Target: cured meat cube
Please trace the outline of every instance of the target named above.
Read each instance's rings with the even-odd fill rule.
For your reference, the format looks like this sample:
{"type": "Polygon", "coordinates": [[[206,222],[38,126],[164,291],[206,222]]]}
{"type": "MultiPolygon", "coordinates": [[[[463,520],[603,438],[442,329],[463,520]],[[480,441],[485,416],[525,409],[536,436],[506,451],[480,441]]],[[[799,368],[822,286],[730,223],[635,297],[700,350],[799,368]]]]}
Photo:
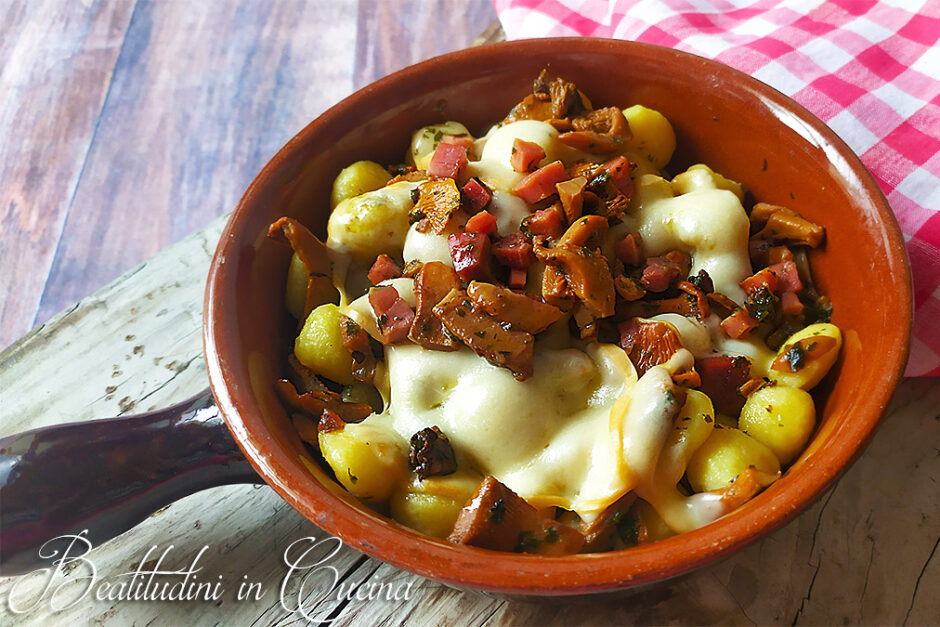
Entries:
{"type": "Polygon", "coordinates": [[[479,233],[470,233],[464,232],[451,234],[448,239],[448,243],[455,270],[462,280],[469,281],[478,279],[483,280],[490,278],[492,271],[491,266],[490,241],[487,235],[479,233]]]}
{"type": "Polygon", "coordinates": [[[433,154],[428,165],[427,172],[429,176],[440,178],[444,178],[457,179],[468,162],[467,149],[459,144],[441,141],[438,145],[433,154]]]}
{"type": "Polygon", "coordinates": [[[532,245],[522,233],[517,231],[499,239],[493,244],[492,251],[493,257],[500,263],[511,268],[520,269],[525,269],[535,261],[532,245]]]}
{"type": "Polygon", "coordinates": [[[545,157],[545,153],[543,149],[539,144],[516,138],[513,144],[510,162],[513,169],[518,172],[525,173],[531,172],[537,168],[539,162],[545,157]]]}
{"type": "Polygon", "coordinates": [[[512,192],[530,204],[534,204],[556,193],[556,184],[568,178],[562,161],[555,161],[529,174],[513,187],[512,192]]]}

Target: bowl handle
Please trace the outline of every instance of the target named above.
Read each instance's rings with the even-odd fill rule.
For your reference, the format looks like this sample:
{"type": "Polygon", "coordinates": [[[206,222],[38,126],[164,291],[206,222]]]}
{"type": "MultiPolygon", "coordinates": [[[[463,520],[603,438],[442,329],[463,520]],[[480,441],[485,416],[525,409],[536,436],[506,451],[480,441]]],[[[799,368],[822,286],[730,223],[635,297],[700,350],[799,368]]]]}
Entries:
{"type": "Polygon", "coordinates": [[[82,535],[94,546],[125,532],[157,510],[185,496],[209,487],[238,483],[263,483],[240,451],[221,416],[209,389],[192,398],[163,410],[125,417],[66,424],[33,430],[0,439],[0,575],[18,575],[49,564],[55,549],[42,545],[61,536],[82,535]]]}

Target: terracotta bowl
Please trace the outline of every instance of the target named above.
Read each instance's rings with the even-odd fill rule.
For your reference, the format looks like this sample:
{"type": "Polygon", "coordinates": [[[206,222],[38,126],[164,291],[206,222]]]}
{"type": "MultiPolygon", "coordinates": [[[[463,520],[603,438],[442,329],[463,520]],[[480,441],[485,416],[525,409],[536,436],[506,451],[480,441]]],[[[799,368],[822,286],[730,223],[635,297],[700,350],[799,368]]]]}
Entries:
{"type": "Polygon", "coordinates": [[[678,575],[729,554],[787,522],[821,495],[864,449],[893,393],[907,359],[911,317],[910,275],[901,234],[888,205],[869,173],[846,145],[820,121],[785,96],[746,75],[712,61],[661,47],[610,40],[546,39],[497,44],[449,54],[402,70],[358,91],[309,124],[268,163],[247,190],[224,231],[210,271],[206,293],[204,332],[210,384],[230,429],[252,465],[281,496],[316,525],[355,548],[408,571],[451,584],[495,592],[531,595],[570,595],[623,589],[678,575]],[[324,237],[332,181],[341,168],[358,159],[400,163],[414,129],[453,118],[480,135],[529,92],[532,80],[542,68],[573,81],[599,106],[643,103],[664,113],[675,127],[680,148],[669,168],[675,171],[699,160],[747,186],[757,200],[788,205],[827,227],[827,246],[811,258],[818,283],[836,306],[833,321],[845,331],[845,348],[833,378],[818,397],[820,424],[808,449],[780,480],[736,511],[699,530],[624,551],[556,557],[499,553],[425,537],[371,511],[343,490],[314,461],[299,440],[271,384],[282,372],[295,327],[282,305],[289,252],[266,238],[267,225],[282,215],[295,217],[324,237]]]}

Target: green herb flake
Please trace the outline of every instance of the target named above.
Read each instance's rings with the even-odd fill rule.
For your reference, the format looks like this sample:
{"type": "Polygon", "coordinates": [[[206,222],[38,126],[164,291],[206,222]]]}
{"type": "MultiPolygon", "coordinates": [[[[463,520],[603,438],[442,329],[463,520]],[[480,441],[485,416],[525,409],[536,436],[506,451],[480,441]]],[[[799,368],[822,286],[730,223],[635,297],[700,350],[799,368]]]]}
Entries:
{"type": "Polygon", "coordinates": [[[524,551],[536,547],[542,542],[530,532],[525,530],[520,532],[516,551],[524,551]]]}
{"type": "Polygon", "coordinates": [[[409,214],[409,223],[414,224],[426,218],[426,214],[421,210],[412,210],[409,214]]]}
{"type": "Polygon", "coordinates": [[[502,521],[505,514],[506,506],[502,498],[498,498],[490,508],[489,521],[499,525],[502,521]]]}
{"type": "Polygon", "coordinates": [[[799,343],[795,343],[785,352],[784,357],[792,372],[796,372],[803,368],[806,364],[806,352],[799,343]]]}
{"type": "Polygon", "coordinates": [[[773,317],[778,300],[770,290],[766,286],[762,286],[749,293],[745,300],[745,304],[748,314],[760,322],[769,321],[773,317]]]}
{"type": "Polygon", "coordinates": [[[638,543],[639,529],[639,521],[635,518],[631,516],[626,516],[619,520],[616,524],[618,534],[623,542],[628,546],[634,546],[638,543]]]}
{"type": "Polygon", "coordinates": [[[556,543],[560,540],[560,535],[557,526],[551,525],[546,529],[545,534],[545,541],[549,543],[556,543]]]}

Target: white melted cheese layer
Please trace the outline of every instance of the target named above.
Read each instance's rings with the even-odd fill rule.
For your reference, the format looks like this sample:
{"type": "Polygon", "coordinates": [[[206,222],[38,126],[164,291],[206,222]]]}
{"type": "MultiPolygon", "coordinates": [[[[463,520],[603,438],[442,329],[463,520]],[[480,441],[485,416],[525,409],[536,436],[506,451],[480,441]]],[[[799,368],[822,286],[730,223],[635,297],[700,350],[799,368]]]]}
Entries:
{"type": "Polygon", "coordinates": [[[751,376],[765,377],[771,363],[776,357],[776,353],[770,350],[761,338],[756,336],[740,339],[729,338],[720,328],[721,319],[715,314],[711,314],[704,323],[675,313],[668,313],[655,316],[649,320],[669,323],[676,331],[682,345],[698,358],[715,354],[740,355],[748,357],[751,361],[751,376]]]}
{"type": "MultiPolygon", "coordinates": [[[[462,461],[485,474],[491,474],[536,507],[557,506],[572,510],[589,522],[629,490],[642,490],[650,501],[672,512],[668,519],[682,519],[676,526],[703,525],[720,515],[713,498],[686,497],[656,488],[656,467],[676,409],[668,403],[669,373],[675,365],[653,368],[638,381],[633,366],[620,347],[594,344],[583,350],[571,347],[568,336],[560,343],[541,338],[535,349],[535,375],[523,382],[516,381],[507,370],[493,366],[466,347],[454,352],[429,351],[411,343],[387,347],[380,388],[386,401],[385,412],[366,418],[366,423],[400,436],[405,442],[423,428],[436,425],[448,436],[462,461]]],[[[654,256],[679,247],[693,255],[693,273],[705,268],[719,291],[740,302],[744,296],[737,284],[751,272],[747,251],[748,219],[735,194],[718,188],[705,172],[688,177],[678,197],[669,182],[653,174],[640,177],[631,213],[619,229],[640,230],[646,255],[654,256]]],[[[560,159],[567,165],[586,156],[556,141],[557,131],[545,122],[526,121],[495,127],[487,136],[478,160],[468,164],[468,173],[479,178],[494,191],[489,211],[496,217],[499,233],[514,232],[531,208],[509,191],[524,176],[511,168],[512,144],[516,138],[540,144],[547,155],[539,166],[560,159]]],[[[711,319],[706,325],[678,316],[667,319],[677,330],[684,345],[698,357],[716,350],[754,355],[759,352],[746,341],[731,346],[711,319]]],[[[446,235],[420,233],[411,225],[390,248],[402,250],[405,261],[439,261],[452,266],[446,235]]],[[[347,313],[375,336],[378,332],[365,295],[349,305],[347,313]]],[[[403,188],[381,202],[397,220],[412,207],[410,191],[403,188]]],[[[409,302],[414,298],[406,279],[390,281],[409,302]]],[[[330,243],[339,250],[350,248],[338,228],[330,243]]],[[[676,363],[692,359],[688,352],[682,351],[676,363]]]]}
{"type": "Polygon", "coordinates": [[[630,361],[618,346],[593,344],[584,351],[575,348],[553,349],[536,346],[534,376],[520,383],[506,370],[492,365],[465,348],[452,352],[426,351],[417,346],[405,344],[386,348],[391,399],[384,414],[370,416],[367,420],[394,430],[406,441],[419,430],[435,424],[448,436],[458,454],[484,474],[491,474],[536,507],[555,505],[571,509],[588,518],[595,517],[630,488],[608,428],[616,401],[631,389],[637,377],[630,361]]]}
{"type": "Polygon", "coordinates": [[[749,219],[735,193],[715,187],[713,178],[706,172],[699,169],[691,179],[689,192],[674,197],[671,183],[655,175],[642,175],[637,182],[632,212],[637,219],[637,228],[641,235],[646,256],[657,256],[677,248],[691,253],[693,264],[691,273],[695,274],[702,269],[706,270],[712,279],[715,289],[739,303],[743,302],[744,294],[738,284],[752,273],[748,251],[749,219]]]}

